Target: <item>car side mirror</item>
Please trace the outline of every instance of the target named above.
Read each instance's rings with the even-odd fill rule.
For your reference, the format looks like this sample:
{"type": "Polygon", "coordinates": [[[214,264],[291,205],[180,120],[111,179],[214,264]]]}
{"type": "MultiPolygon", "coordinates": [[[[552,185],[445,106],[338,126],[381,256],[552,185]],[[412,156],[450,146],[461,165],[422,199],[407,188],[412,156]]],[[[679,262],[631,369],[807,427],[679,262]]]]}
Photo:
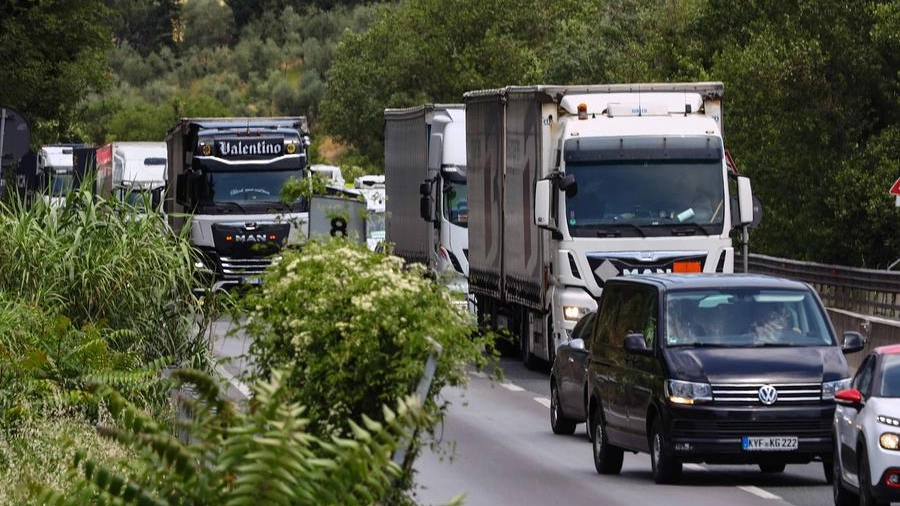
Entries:
{"type": "Polygon", "coordinates": [[[835,393],[835,402],[840,405],[853,408],[857,410],[861,409],[863,402],[862,395],[860,391],[854,388],[850,388],[841,390],[835,393]]]}
{"type": "Polygon", "coordinates": [[[643,333],[634,333],[633,334],[629,334],[625,337],[623,345],[626,352],[642,355],[652,355],[654,350],[647,348],[643,333]]]}
{"type": "Polygon", "coordinates": [[[859,332],[853,331],[845,331],[843,334],[843,343],[841,348],[843,353],[854,353],[863,349],[865,345],[865,340],[859,332]]]}
{"type": "Polygon", "coordinates": [[[576,338],[569,341],[568,345],[571,349],[578,350],[585,350],[585,343],[583,339],[581,338],[576,338]]]}

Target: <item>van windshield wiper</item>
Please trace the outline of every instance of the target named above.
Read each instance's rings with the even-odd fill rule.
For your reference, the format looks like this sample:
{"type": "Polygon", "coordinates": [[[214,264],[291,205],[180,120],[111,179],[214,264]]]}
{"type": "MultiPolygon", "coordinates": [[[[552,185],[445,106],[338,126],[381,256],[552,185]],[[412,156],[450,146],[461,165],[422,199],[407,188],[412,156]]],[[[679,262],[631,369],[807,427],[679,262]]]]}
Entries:
{"type": "Polygon", "coordinates": [[[727,344],[718,343],[702,342],[684,342],[680,343],[669,344],[666,346],[670,348],[679,347],[708,348],[717,348],[732,347],[727,344]]]}
{"type": "Polygon", "coordinates": [[[705,227],[695,222],[683,222],[685,223],[673,224],[672,227],[672,235],[677,236],[695,235],[698,231],[704,235],[708,233],[705,227]]]}

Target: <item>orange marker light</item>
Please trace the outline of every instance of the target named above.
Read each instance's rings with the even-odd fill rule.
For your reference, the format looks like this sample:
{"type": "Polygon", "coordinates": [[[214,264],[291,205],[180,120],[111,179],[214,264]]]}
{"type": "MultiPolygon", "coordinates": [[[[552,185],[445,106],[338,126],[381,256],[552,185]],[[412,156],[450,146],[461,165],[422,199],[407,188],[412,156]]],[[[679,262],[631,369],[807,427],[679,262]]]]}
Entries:
{"type": "Polygon", "coordinates": [[[700,262],[696,261],[691,261],[689,262],[675,262],[673,266],[673,273],[699,273],[702,271],[700,262]]]}

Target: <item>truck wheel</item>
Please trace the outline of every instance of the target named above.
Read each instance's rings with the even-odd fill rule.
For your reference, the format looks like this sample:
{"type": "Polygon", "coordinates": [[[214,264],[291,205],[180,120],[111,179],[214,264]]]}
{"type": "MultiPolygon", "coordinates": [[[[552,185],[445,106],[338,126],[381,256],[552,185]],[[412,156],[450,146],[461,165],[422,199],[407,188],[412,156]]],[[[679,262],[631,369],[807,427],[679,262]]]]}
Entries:
{"type": "Polygon", "coordinates": [[[530,370],[534,370],[538,369],[539,365],[539,360],[531,351],[529,347],[528,338],[524,334],[523,330],[523,334],[520,338],[521,349],[522,357],[523,362],[526,368],[530,370]]]}
{"type": "Polygon", "coordinates": [[[656,484],[675,484],[680,478],[682,470],[682,463],[669,453],[666,446],[659,420],[658,419],[653,422],[651,432],[650,445],[652,473],[656,484]]]}

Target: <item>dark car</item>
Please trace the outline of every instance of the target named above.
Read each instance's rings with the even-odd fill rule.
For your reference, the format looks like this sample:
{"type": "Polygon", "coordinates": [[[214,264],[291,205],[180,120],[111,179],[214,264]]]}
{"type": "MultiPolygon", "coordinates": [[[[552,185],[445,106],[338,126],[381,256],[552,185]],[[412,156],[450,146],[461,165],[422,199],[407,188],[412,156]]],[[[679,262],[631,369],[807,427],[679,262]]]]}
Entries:
{"type": "Polygon", "coordinates": [[[864,358],[851,382],[850,388],[837,392],[834,426],[836,440],[834,462],[835,466],[834,493],[835,506],[866,505],[886,505],[900,500],[900,344],[877,347],[864,358]]]}
{"type": "Polygon", "coordinates": [[[551,402],[550,417],[551,429],[556,434],[574,434],[577,424],[586,422],[587,380],[586,376],[588,352],[585,344],[588,331],[592,329],[596,312],[589,312],[577,322],[568,341],[557,348],[550,372],[550,396],[551,402]]]}
{"type": "Polygon", "coordinates": [[[850,384],[850,374],[844,353],[861,350],[864,344],[858,332],[846,332],[840,345],[816,290],[804,283],[761,275],[731,274],[663,274],[624,276],[607,281],[588,342],[588,412],[595,466],[599,473],[617,473],[621,470],[624,451],[650,453],[653,478],[658,483],[677,482],[684,462],[719,464],[756,464],[763,472],[781,472],[788,463],[822,462],[827,481],[832,480],[834,393],[850,384]]]}

